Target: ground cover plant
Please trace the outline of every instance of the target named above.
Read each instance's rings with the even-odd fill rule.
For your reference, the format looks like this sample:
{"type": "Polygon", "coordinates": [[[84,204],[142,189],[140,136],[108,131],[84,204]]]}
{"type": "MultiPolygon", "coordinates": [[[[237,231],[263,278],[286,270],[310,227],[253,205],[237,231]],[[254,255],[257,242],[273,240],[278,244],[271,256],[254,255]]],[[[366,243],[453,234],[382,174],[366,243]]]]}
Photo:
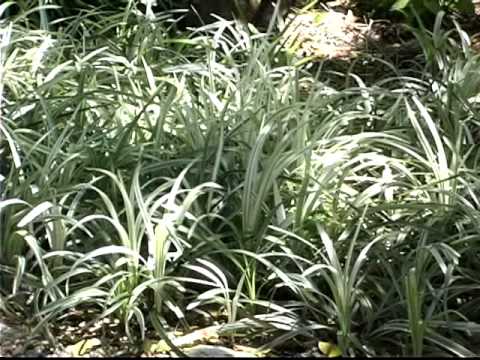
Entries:
{"type": "Polygon", "coordinates": [[[131,0],[118,9],[91,6],[72,15],[56,5],[6,1],[0,9],[0,111],[0,310],[4,317],[27,320],[32,336],[39,334],[55,344],[63,325],[109,319],[118,323],[129,344],[141,346],[155,338],[181,355],[183,351],[170,335],[212,325],[224,344],[254,346],[257,354],[292,354],[316,346],[330,355],[359,356],[469,356],[480,353],[479,270],[480,220],[479,163],[480,57],[470,46],[470,38],[457,23],[445,27],[445,13],[439,12],[432,27],[410,28],[421,52],[401,63],[366,54],[345,66],[326,61],[300,59],[286,50],[280,37],[256,31],[254,27],[238,22],[221,20],[193,30],[176,31],[176,15],[166,11],[146,17],[131,0]]]}

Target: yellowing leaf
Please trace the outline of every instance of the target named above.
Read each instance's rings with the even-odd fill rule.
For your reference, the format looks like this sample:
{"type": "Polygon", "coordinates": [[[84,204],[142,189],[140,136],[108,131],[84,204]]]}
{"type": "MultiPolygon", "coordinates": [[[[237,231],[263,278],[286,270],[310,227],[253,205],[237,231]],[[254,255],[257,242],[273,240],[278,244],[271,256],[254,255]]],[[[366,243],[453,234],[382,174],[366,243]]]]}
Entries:
{"type": "Polygon", "coordinates": [[[317,11],[311,13],[314,14],[314,24],[317,25],[321,24],[328,16],[328,12],[324,11],[315,12],[317,11]]]}
{"type": "Polygon", "coordinates": [[[67,346],[65,350],[68,353],[75,357],[84,355],[91,351],[93,348],[101,345],[101,341],[99,339],[95,338],[92,338],[88,339],[82,340],[72,345],[67,346]]]}
{"type": "Polygon", "coordinates": [[[319,341],[318,346],[318,347],[321,352],[329,357],[338,357],[342,355],[342,353],[339,347],[333,343],[331,342],[325,342],[319,341]]]}

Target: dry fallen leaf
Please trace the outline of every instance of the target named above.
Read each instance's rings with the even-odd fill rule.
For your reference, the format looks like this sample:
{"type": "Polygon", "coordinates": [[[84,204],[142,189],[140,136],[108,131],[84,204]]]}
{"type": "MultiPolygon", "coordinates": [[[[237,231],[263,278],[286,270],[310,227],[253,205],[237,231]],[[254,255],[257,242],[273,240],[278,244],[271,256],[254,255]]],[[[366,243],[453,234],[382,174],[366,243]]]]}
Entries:
{"type": "Polygon", "coordinates": [[[329,357],[338,357],[342,355],[342,353],[339,347],[333,343],[331,342],[325,342],[319,341],[318,343],[318,347],[321,352],[329,357]]]}
{"type": "Polygon", "coordinates": [[[89,339],[85,339],[78,342],[72,345],[67,346],[65,350],[66,352],[75,357],[84,355],[91,351],[93,348],[101,345],[101,341],[99,339],[95,338],[91,338],[89,339]]]}
{"type": "MultiPolygon", "coordinates": [[[[192,346],[200,343],[212,340],[218,339],[218,334],[219,326],[212,326],[203,329],[197,330],[189,334],[171,339],[172,343],[179,348],[184,347],[192,346]]],[[[146,339],[143,346],[144,352],[149,353],[163,353],[167,352],[171,350],[169,345],[163,340],[156,340],[146,339]]]]}
{"type": "Polygon", "coordinates": [[[270,353],[270,349],[268,349],[260,351],[256,348],[251,347],[247,346],[239,345],[233,345],[233,350],[238,351],[255,355],[259,357],[263,357],[270,353]]]}

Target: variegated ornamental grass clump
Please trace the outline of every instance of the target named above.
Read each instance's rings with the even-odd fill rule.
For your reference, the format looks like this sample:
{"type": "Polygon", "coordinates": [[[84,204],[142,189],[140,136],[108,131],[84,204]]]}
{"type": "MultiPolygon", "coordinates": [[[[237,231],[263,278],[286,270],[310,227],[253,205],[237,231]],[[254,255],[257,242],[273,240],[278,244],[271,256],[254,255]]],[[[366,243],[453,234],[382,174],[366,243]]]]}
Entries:
{"type": "Polygon", "coordinates": [[[281,43],[238,23],[223,21],[205,26],[194,33],[172,34],[167,21],[152,21],[126,9],[121,15],[95,14],[106,27],[84,20],[58,31],[30,28],[24,18],[2,20],[0,56],[0,154],[2,162],[0,205],[0,310],[7,315],[32,317],[35,331],[52,332],[72,309],[92,309],[96,316],[119,318],[131,343],[155,335],[178,353],[183,353],[167,335],[173,326],[188,331],[202,317],[222,325],[216,333],[231,340],[239,336],[264,345],[257,351],[264,354],[295,343],[314,341],[323,352],[339,355],[472,355],[480,328],[475,294],[478,288],[479,206],[478,146],[474,142],[474,131],[478,124],[479,60],[461,29],[445,32],[440,15],[433,29],[421,29],[415,33],[423,49],[413,70],[398,68],[380,59],[369,59],[385,69],[374,82],[365,80],[353,65],[348,72],[333,71],[330,63],[311,64],[286,52],[281,43]]]}

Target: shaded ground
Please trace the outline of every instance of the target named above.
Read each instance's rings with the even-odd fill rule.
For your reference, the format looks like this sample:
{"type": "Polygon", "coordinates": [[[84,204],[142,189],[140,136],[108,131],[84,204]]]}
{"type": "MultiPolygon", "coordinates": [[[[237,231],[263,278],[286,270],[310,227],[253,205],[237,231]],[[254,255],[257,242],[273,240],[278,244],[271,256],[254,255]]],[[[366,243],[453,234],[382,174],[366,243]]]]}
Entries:
{"type": "Polygon", "coordinates": [[[0,318],[0,357],[27,356],[37,357],[38,356],[45,353],[45,347],[48,346],[48,342],[40,338],[28,339],[30,333],[27,327],[19,323],[15,323],[8,321],[1,317],[0,318]]]}
{"type": "MultiPolygon", "coordinates": [[[[287,28],[284,34],[285,44],[289,51],[301,57],[309,57],[313,59],[337,59],[346,60],[355,58],[362,53],[367,53],[379,55],[411,55],[412,51],[421,53],[420,47],[416,44],[416,40],[403,24],[384,20],[368,20],[356,16],[348,7],[348,1],[337,1],[329,3],[337,5],[331,8],[324,6],[323,8],[310,10],[304,12],[298,11],[291,12],[286,22],[287,28]]],[[[476,15],[468,17],[460,17],[455,19],[471,38],[473,50],[480,51],[480,0],[475,0],[476,15]]]]}
{"type": "MultiPolygon", "coordinates": [[[[118,321],[112,321],[105,319],[88,326],[85,321],[70,319],[68,323],[59,326],[51,335],[57,343],[54,347],[40,335],[32,337],[30,327],[17,323],[13,323],[0,316],[0,357],[140,357],[180,357],[177,353],[171,350],[165,342],[159,339],[148,339],[135,345],[130,344],[118,321]]],[[[258,346],[254,347],[243,345],[230,345],[228,336],[219,336],[221,326],[211,326],[203,329],[198,329],[186,334],[175,332],[176,337],[174,343],[189,357],[241,357],[248,358],[265,356],[274,357],[326,357],[315,347],[308,351],[293,353],[257,353],[258,346]]]]}

